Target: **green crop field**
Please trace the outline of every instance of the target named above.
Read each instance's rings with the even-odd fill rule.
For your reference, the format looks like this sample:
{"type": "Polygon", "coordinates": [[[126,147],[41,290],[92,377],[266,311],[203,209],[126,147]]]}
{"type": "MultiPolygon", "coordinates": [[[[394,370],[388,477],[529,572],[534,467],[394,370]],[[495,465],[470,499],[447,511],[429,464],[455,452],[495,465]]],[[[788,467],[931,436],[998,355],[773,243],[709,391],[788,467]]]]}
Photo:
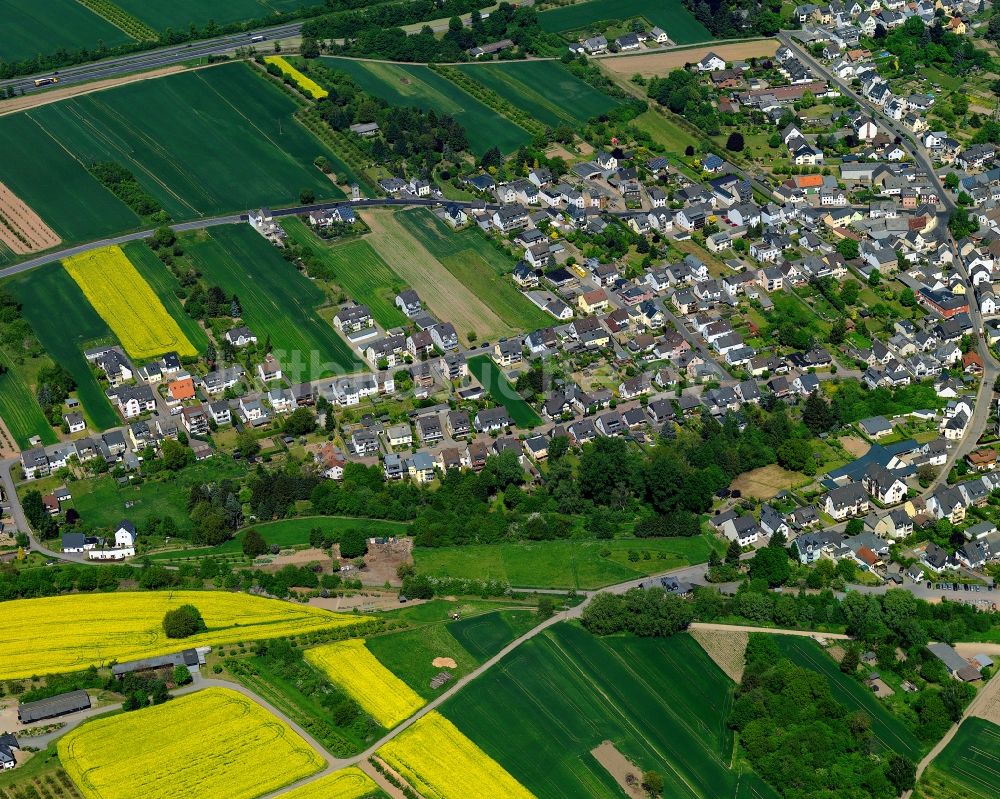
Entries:
{"type": "Polygon", "coordinates": [[[425,66],[395,64],[328,57],[321,60],[329,67],[346,72],[352,76],[362,89],[385,100],[393,105],[417,107],[453,116],[464,128],[473,152],[480,155],[494,145],[507,154],[530,140],[530,134],[425,66]]]}
{"type": "Polygon", "coordinates": [[[552,324],[552,317],[531,303],[506,277],[513,269],[516,263],[496,249],[479,229],[474,227],[453,231],[441,220],[426,208],[397,212],[394,217],[458,280],[466,286],[509,326],[517,330],[532,331],[552,324]]]}
{"type": "MultiPolygon", "coordinates": [[[[39,107],[13,118],[36,123],[34,138],[48,138],[63,150],[62,159],[73,157],[83,164],[107,159],[125,165],[175,219],[193,218],[266,205],[298,204],[301,189],[312,190],[319,199],[335,199],[345,195],[311,163],[318,155],[331,153],[292,117],[298,106],[277,88],[258,77],[246,64],[230,64],[139,82],[39,107]]],[[[60,217],[49,208],[48,195],[66,192],[57,181],[30,194],[21,193],[16,182],[10,186],[59,230],[60,217]]],[[[21,167],[30,181],[39,179],[47,168],[43,164],[36,175],[32,166],[21,167]]],[[[99,232],[115,233],[124,226],[109,220],[99,232]]],[[[0,143],[12,137],[5,130],[7,120],[0,120],[0,143]]],[[[32,153],[31,161],[38,162],[43,156],[32,153]]]]}
{"type": "Polygon", "coordinates": [[[931,763],[922,776],[914,795],[920,799],[992,799],[1000,795],[1000,726],[981,718],[971,717],[963,721],[954,737],[931,763]]]}
{"type": "Polygon", "coordinates": [[[675,799],[771,798],[777,795],[752,772],[739,773],[729,770],[734,738],[726,724],[735,686],[686,633],[660,639],[627,637],[596,638],[575,625],[560,624],[531,639],[441,707],[441,712],[540,799],[563,799],[567,797],[616,798],[624,794],[612,776],[589,753],[607,739],[641,771],[654,768],[665,777],[663,796],[675,799]]]}
{"type": "Polygon", "coordinates": [[[529,630],[539,622],[539,617],[535,612],[525,609],[511,609],[461,619],[448,624],[449,631],[460,644],[479,661],[483,662],[501,651],[503,647],[529,630]]]}
{"type": "Polygon", "coordinates": [[[528,61],[522,62],[502,62],[469,65],[459,67],[475,80],[515,105],[529,112],[547,126],[576,125],[608,111],[620,102],[597,90],[575,76],[557,61],[528,61]]]}
{"type": "Polygon", "coordinates": [[[144,242],[130,242],[122,245],[122,249],[129,260],[157,295],[172,318],[177,322],[189,342],[200,352],[204,352],[208,344],[208,338],[203,328],[185,312],[176,292],[180,289],[180,284],[172,273],[144,242]]]}
{"type": "Polygon", "coordinates": [[[0,352],[0,365],[5,369],[0,375],[0,415],[17,444],[23,449],[27,449],[29,438],[38,435],[44,444],[55,444],[58,439],[53,429],[46,419],[31,390],[19,370],[5,353],[0,352]]]}
{"type": "Polygon", "coordinates": [[[167,2],[151,2],[147,0],[114,0],[117,5],[148,24],[157,31],[162,31],[169,27],[175,30],[186,30],[192,23],[200,27],[213,20],[219,26],[247,20],[265,19],[269,16],[279,12],[285,12],[322,5],[321,0],[209,0],[171,0],[167,2]]]}
{"type": "Polygon", "coordinates": [[[617,20],[622,21],[641,16],[653,25],[661,27],[676,44],[687,44],[711,40],[713,35],[689,12],[681,0],[589,0],[589,1],[542,12],[539,16],[541,26],[546,31],[559,33],[583,29],[594,24],[617,20]]]}
{"type": "Polygon", "coordinates": [[[327,300],[321,289],[301,274],[281,256],[278,250],[246,224],[211,228],[210,232],[184,239],[185,249],[207,281],[239,296],[244,321],[262,341],[269,335],[275,356],[282,365],[287,380],[306,381],[328,375],[363,369],[364,365],[316,310],[327,300]]]}
{"type": "Polygon", "coordinates": [[[60,49],[74,50],[84,47],[95,47],[102,40],[108,47],[133,41],[127,34],[75,0],[0,0],[0,16],[2,31],[0,38],[0,62],[12,62],[54,52],[60,49]]]}
{"type": "Polygon", "coordinates": [[[452,635],[444,623],[423,625],[406,631],[369,638],[365,645],[379,661],[422,696],[429,699],[437,696],[452,685],[453,681],[436,690],[430,687],[430,680],[442,671],[442,667],[433,667],[433,660],[438,657],[450,657],[456,662],[456,669],[449,669],[457,679],[475,669],[480,664],[452,635]]]}
{"type": "Polygon", "coordinates": [[[114,341],[114,337],[107,325],[87,301],[79,287],[58,262],[12,277],[5,285],[18,299],[22,305],[23,313],[42,345],[55,362],[63,366],[73,377],[77,385],[76,392],[91,427],[100,430],[121,424],[120,418],[109,402],[84,356],[84,350],[97,344],[114,341]]]}
{"type": "Polygon", "coordinates": [[[96,239],[110,232],[123,231],[139,227],[140,220],[130,209],[102,186],[76,157],[27,113],[0,116],[0,180],[34,210],[54,230],[68,243],[96,239]]]}
{"type": "Polygon", "coordinates": [[[792,636],[776,636],[776,642],[782,654],[797,665],[810,669],[827,677],[835,699],[848,708],[861,710],[871,718],[874,738],[885,748],[893,751],[919,762],[923,751],[921,744],[900,719],[894,716],[857,680],[841,672],[837,663],[814,641],[808,638],[792,636]]]}
{"type": "Polygon", "coordinates": [[[357,302],[367,304],[376,322],[388,329],[407,325],[408,319],[394,304],[394,296],[407,286],[365,240],[354,240],[343,244],[331,245],[325,243],[315,235],[303,221],[295,217],[288,217],[282,221],[282,225],[293,242],[305,248],[308,253],[322,263],[331,276],[332,280],[357,302]]]}
{"type": "MultiPolygon", "coordinates": [[[[314,528],[319,528],[325,533],[332,533],[354,528],[362,527],[373,535],[399,536],[408,534],[408,523],[363,518],[323,516],[294,518],[253,525],[249,528],[258,531],[268,545],[277,545],[283,548],[308,544],[310,531],[314,528]]],[[[218,555],[232,555],[242,553],[242,542],[247,530],[242,530],[233,539],[214,547],[196,547],[158,552],[150,556],[154,560],[182,562],[186,560],[218,555]]]]}
{"type": "Polygon", "coordinates": [[[523,428],[530,428],[541,424],[541,420],[528,403],[520,397],[492,359],[484,355],[468,358],[468,367],[470,372],[489,393],[490,397],[498,404],[503,405],[516,425],[523,428]]]}
{"type": "Polygon", "coordinates": [[[419,572],[430,576],[488,580],[504,580],[517,587],[592,589],[688,565],[707,561],[716,539],[708,535],[691,538],[584,540],[525,542],[430,548],[417,547],[414,551],[415,563],[419,572]],[[638,553],[638,560],[629,560],[632,551],[638,553]]]}

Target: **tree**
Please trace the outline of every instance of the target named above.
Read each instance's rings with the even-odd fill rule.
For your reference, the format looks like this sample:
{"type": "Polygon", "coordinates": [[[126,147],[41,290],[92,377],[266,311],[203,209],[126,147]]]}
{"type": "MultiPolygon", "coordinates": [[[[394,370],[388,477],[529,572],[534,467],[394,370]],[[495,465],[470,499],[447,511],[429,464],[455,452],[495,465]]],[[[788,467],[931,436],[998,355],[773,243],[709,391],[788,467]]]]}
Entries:
{"type": "Polygon", "coordinates": [[[358,528],[351,528],[344,531],[339,542],[340,554],[341,558],[353,558],[360,557],[366,554],[368,550],[366,532],[358,528]]]}
{"type": "Polygon", "coordinates": [[[846,535],[853,536],[861,533],[864,529],[864,522],[859,518],[852,518],[847,523],[845,529],[846,535]]]}
{"type": "Polygon", "coordinates": [[[316,202],[316,196],[314,191],[310,189],[301,189],[299,198],[301,205],[310,205],[316,202]]]}
{"type": "Polygon", "coordinates": [[[857,241],[851,238],[842,238],[837,245],[837,252],[847,260],[852,260],[859,257],[859,245],[857,241]]]}
{"type": "Polygon", "coordinates": [[[502,167],[504,161],[502,153],[496,145],[487,150],[482,157],[480,164],[484,170],[494,169],[498,169],[502,167]]]}
{"type": "Polygon", "coordinates": [[[772,588],[784,584],[790,576],[791,570],[788,555],[783,549],[765,547],[758,550],[749,563],[749,575],[752,580],[762,579],[772,588]]]}
{"type": "Polygon", "coordinates": [[[857,646],[852,645],[848,647],[840,664],[841,671],[847,674],[853,674],[857,669],[860,662],[860,658],[857,646]]]}
{"type": "Polygon", "coordinates": [[[554,600],[549,596],[543,596],[539,598],[537,614],[540,620],[546,620],[550,618],[554,615],[555,609],[554,600]]]}
{"type": "Polygon", "coordinates": [[[909,759],[901,755],[894,753],[890,755],[886,775],[899,795],[910,790],[915,786],[916,774],[916,765],[909,759]]]}
{"type": "Polygon", "coordinates": [[[833,409],[831,403],[821,396],[818,391],[814,391],[807,398],[804,404],[802,415],[802,421],[814,436],[818,436],[835,428],[838,422],[836,413],[833,409]]]}
{"type": "Polygon", "coordinates": [[[305,435],[314,431],[316,427],[316,416],[309,407],[301,407],[292,412],[285,420],[283,427],[284,432],[289,435],[296,436],[305,435]]]}
{"type": "Polygon", "coordinates": [[[743,135],[735,130],[729,136],[726,143],[726,149],[732,152],[742,152],[745,147],[745,143],[743,135]]]}
{"type": "Polygon", "coordinates": [[[966,208],[958,207],[953,210],[948,221],[948,227],[955,239],[959,240],[967,237],[979,229],[979,222],[975,217],[971,217],[966,208]]]}
{"type": "Polygon", "coordinates": [[[953,191],[960,185],[960,180],[958,176],[955,172],[949,172],[944,179],[944,185],[949,189],[953,191]]]}
{"type": "Polygon", "coordinates": [[[185,604],[166,612],[163,621],[163,628],[167,638],[186,638],[206,630],[207,627],[200,613],[196,607],[190,604],[185,604]]]}
{"type": "Polygon", "coordinates": [[[183,445],[173,439],[168,438],[163,441],[161,452],[162,451],[163,467],[170,471],[179,471],[189,464],[189,458],[193,459],[193,452],[190,448],[183,445]]]}
{"type": "Polygon", "coordinates": [[[725,562],[729,565],[735,565],[739,563],[742,552],[741,548],[736,540],[732,540],[728,546],[725,558],[725,562]]]}
{"type": "Polygon", "coordinates": [[[644,771],[642,777],[642,787],[650,797],[656,797],[661,796],[664,788],[664,781],[662,775],[658,772],[654,770],[644,771]]]}
{"type": "Polygon", "coordinates": [[[268,546],[266,542],[258,531],[251,529],[244,534],[242,542],[242,549],[245,555],[252,559],[264,554],[268,551],[268,546]]]}
{"type": "Polygon", "coordinates": [[[192,682],[192,677],[188,667],[182,664],[177,664],[173,670],[172,681],[177,687],[192,682]]]}

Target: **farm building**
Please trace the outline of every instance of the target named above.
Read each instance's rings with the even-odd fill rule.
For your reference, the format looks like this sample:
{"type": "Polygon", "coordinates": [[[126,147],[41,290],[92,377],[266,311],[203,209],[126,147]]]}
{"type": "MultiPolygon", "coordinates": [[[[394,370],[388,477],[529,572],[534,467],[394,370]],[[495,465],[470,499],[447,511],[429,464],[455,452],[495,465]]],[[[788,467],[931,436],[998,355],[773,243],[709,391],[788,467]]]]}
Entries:
{"type": "Polygon", "coordinates": [[[967,682],[980,679],[982,675],[979,669],[964,658],[951,646],[945,643],[932,643],[927,645],[927,650],[944,664],[953,679],[967,682]]]}
{"type": "Polygon", "coordinates": [[[163,668],[172,668],[179,665],[195,668],[204,664],[207,647],[196,649],[192,648],[166,655],[131,661],[113,665],[111,674],[118,679],[122,679],[126,674],[163,668]]]}
{"type": "Polygon", "coordinates": [[[76,690],[67,693],[24,704],[18,706],[18,718],[20,722],[26,724],[57,717],[90,708],[92,703],[89,696],[85,690],[76,690]]]}

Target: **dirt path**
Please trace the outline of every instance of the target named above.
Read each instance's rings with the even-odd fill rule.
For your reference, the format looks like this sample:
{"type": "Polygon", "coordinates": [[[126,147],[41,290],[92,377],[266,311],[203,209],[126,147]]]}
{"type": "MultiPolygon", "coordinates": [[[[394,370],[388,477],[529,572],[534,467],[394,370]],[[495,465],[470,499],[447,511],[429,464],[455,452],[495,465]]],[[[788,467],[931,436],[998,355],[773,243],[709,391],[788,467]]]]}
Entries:
{"type": "Polygon", "coordinates": [[[761,40],[728,44],[709,44],[700,47],[679,49],[657,52],[644,52],[639,54],[600,58],[600,63],[610,71],[631,76],[637,73],[645,77],[662,76],[674,69],[683,67],[688,63],[695,63],[711,52],[727,61],[742,60],[754,57],[767,57],[775,55],[778,45],[777,40],[773,39],[761,40]]]}
{"type": "Polygon", "coordinates": [[[183,65],[173,65],[144,72],[49,90],[42,92],[35,92],[0,102],[0,116],[38,107],[69,98],[144,80],[161,77],[185,70],[183,65]]]}
{"type": "MultiPolygon", "coordinates": [[[[407,799],[406,794],[392,783],[377,769],[372,764],[371,758],[357,765],[362,771],[372,778],[375,783],[393,799],[407,799]]],[[[382,760],[378,759],[380,764],[385,768],[397,779],[407,785],[410,785],[399,774],[392,769],[382,760]]],[[[422,796],[415,791],[411,784],[410,787],[416,796],[422,796]]]]}
{"type": "Polygon", "coordinates": [[[366,211],[362,215],[374,234],[365,239],[398,275],[416,291],[434,316],[443,321],[451,322],[462,341],[468,332],[475,331],[481,339],[488,340],[500,334],[506,334],[510,330],[494,312],[466,286],[460,282],[414,237],[393,217],[393,210],[385,211],[366,211]]]}
{"type": "Polygon", "coordinates": [[[717,624],[712,623],[694,622],[689,626],[689,630],[714,630],[728,632],[764,633],[779,635],[786,635],[806,637],[817,639],[825,639],[850,640],[850,636],[843,634],[775,628],[768,628],[743,625],[717,624]]]}
{"type": "Polygon", "coordinates": [[[639,768],[621,753],[617,749],[612,741],[606,740],[597,747],[591,750],[591,754],[600,764],[615,780],[626,795],[635,799],[641,799],[646,795],[640,783],[642,772],[639,768]]]}

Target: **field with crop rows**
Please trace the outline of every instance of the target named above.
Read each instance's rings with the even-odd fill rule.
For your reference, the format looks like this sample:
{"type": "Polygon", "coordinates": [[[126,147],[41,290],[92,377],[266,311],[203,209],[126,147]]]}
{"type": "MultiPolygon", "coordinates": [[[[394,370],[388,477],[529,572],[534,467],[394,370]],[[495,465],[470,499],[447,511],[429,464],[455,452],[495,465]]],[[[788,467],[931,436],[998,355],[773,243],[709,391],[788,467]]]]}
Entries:
{"type": "Polygon", "coordinates": [[[618,105],[619,101],[597,90],[575,76],[557,61],[527,61],[464,65],[458,68],[483,85],[551,127],[566,125],[575,126],[605,112],[618,105]]]}
{"type": "Polygon", "coordinates": [[[282,794],[282,799],[363,799],[370,796],[383,796],[374,781],[357,767],[347,767],[317,780],[282,794]]]}
{"type": "Polygon", "coordinates": [[[92,427],[101,430],[120,425],[120,418],[110,404],[101,386],[95,378],[83,353],[87,347],[114,341],[111,330],[87,301],[79,287],[60,264],[53,263],[16,275],[3,283],[20,301],[23,313],[43,347],[54,361],[62,366],[72,375],[77,386],[76,393],[82,404],[84,413],[92,427]]]}
{"type": "Polygon", "coordinates": [[[263,19],[274,13],[291,11],[301,7],[311,7],[323,4],[317,0],[210,0],[171,0],[167,2],[151,2],[147,0],[115,0],[116,4],[160,32],[170,27],[176,30],[186,30],[192,23],[200,27],[213,20],[219,26],[246,20],[263,19]]]}
{"type": "MultiPolygon", "coordinates": [[[[466,799],[473,795],[480,799],[534,799],[533,795],[497,763],[489,757],[447,719],[433,710],[378,750],[378,755],[400,774],[426,799],[466,799]]],[[[514,727],[505,733],[512,737],[519,736],[522,732],[513,733],[514,727]]]]}
{"type": "Polygon", "coordinates": [[[324,99],[329,96],[329,92],[324,89],[318,84],[281,56],[264,56],[265,63],[276,66],[284,75],[292,80],[302,92],[316,100],[324,99]]]}
{"type": "Polygon", "coordinates": [[[711,40],[712,35],[688,10],[681,0],[591,0],[543,12],[539,16],[541,26],[544,30],[558,33],[583,29],[593,24],[616,20],[623,21],[638,17],[642,17],[655,26],[661,27],[676,44],[687,44],[711,40]]]}
{"type": "Polygon", "coordinates": [[[72,143],[67,149],[42,123],[26,112],[0,116],[0,180],[35,211],[45,223],[59,234],[66,245],[99,238],[111,232],[130,230],[139,227],[140,219],[126,205],[102,186],[88,171],[84,163],[74,156],[72,143]]]}
{"type": "Polygon", "coordinates": [[[331,68],[346,72],[351,75],[362,89],[396,106],[418,107],[453,116],[465,129],[472,151],[479,156],[494,145],[506,153],[511,152],[529,140],[530,136],[526,131],[463,91],[445,78],[436,74],[426,66],[396,64],[327,57],[322,59],[323,63],[331,68]]]}
{"type": "Polygon", "coordinates": [[[918,762],[922,754],[922,745],[900,719],[892,715],[861,683],[840,671],[837,662],[820,648],[814,640],[793,636],[777,636],[775,640],[782,654],[798,666],[805,667],[825,676],[829,681],[834,698],[849,709],[862,711],[871,719],[873,736],[883,748],[894,751],[918,762]]]}
{"type": "Polygon", "coordinates": [[[519,587],[592,589],[683,566],[707,561],[717,539],[705,535],[688,538],[585,540],[524,542],[425,548],[415,548],[415,562],[420,572],[437,577],[502,580],[519,587]],[[628,557],[633,550],[640,556],[635,562],[628,557]]]}
{"type": "Polygon", "coordinates": [[[492,400],[506,408],[511,418],[518,427],[530,428],[541,424],[541,419],[526,401],[520,397],[492,359],[484,354],[467,359],[470,372],[488,392],[492,400]]]}
{"type": "Polygon", "coordinates": [[[733,685],[688,635],[678,635],[664,639],[625,637],[595,638],[578,626],[559,624],[526,643],[441,708],[441,712],[540,799],[583,796],[599,799],[621,797],[621,788],[588,752],[605,740],[613,740],[620,751],[641,769],[657,769],[665,778],[664,795],[674,799],[775,798],[776,794],[752,773],[737,774],[729,769],[734,739],[725,722],[732,702],[733,685]]]}
{"type": "MultiPolygon", "coordinates": [[[[328,150],[291,116],[298,108],[294,101],[243,64],[227,64],[134,83],[53,103],[11,117],[36,122],[35,138],[49,138],[64,149],[61,161],[70,154],[82,164],[97,161],[114,161],[128,168],[175,219],[193,218],[266,205],[298,204],[300,191],[309,188],[319,199],[336,199],[344,194],[311,163],[319,155],[329,155],[328,150]]],[[[53,212],[52,185],[35,186],[27,192],[4,172],[2,180],[59,232],[60,217],[53,212]]],[[[3,168],[27,172],[28,182],[39,179],[49,168],[35,163],[3,168]]],[[[0,143],[6,143],[8,120],[0,119],[0,143]]],[[[113,233],[123,226],[107,223],[100,232],[113,233]]],[[[33,153],[32,163],[43,157],[33,153]]]]}
{"type": "Polygon", "coordinates": [[[984,719],[972,717],[963,721],[954,737],[932,762],[922,776],[914,795],[920,799],[993,799],[1000,795],[1000,727],[984,719]]]}
{"type": "Polygon", "coordinates": [[[58,439],[52,427],[46,419],[29,386],[18,368],[6,354],[0,351],[0,362],[6,369],[0,376],[0,415],[11,434],[21,448],[29,448],[28,440],[37,434],[45,444],[55,444],[58,439]]]}
{"type": "Polygon", "coordinates": [[[0,38],[0,61],[12,62],[54,52],[59,49],[75,50],[81,47],[94,47],[102,40],[108,47],[130,42],[131,38],[119,29],[75,0],[0,0],[0,17],[4,29],[0,38]]]}
{"type": "Polygon", "coordinates": [[[203,328],[185,312],[182,304],[176,293],[180,288],[179,282],[173,274],[143,241],[122,244],[123,252],[145,281],[154,292],[171,318],[179,325],[185,337],[198,352],[204,352],[208,344],[208,337],[203,328]]]}
{"type": "Polygon", "coordinates": [[[296,217],[289,217],[281,221],[292,242],[305,248],[310,255],[322,263],[332,276],[332,280],[347,294],[357,302],[368,305],[376,322],[386,329],[406,325],[409,321],[394,303],[395,295],[405,288],[406,284],[372,248],[368,242],[363,240],[353,240],[342,244],[328,245],[315,235],[303,221],[296,217]]]}
{"type": "Polygon", "coordinates": [[[108,324],[129,356],[142,361],[174,350],[181,356],[197,355],[197,351],[187,339],[176,321],[169,315],[157,296],[117,245],[93,250],[64,259],[63,266],[80,287],[90,304],[108,324]]]}
{"type": "Polygon", "coordinates": [[[254,799],[322,770],[325,760],[286,724],[249,698],[229,689],[209,688],[149,708],[88,722],[60,739],[57,747],[65,769],[87,799],[173,799],[180,796],[225,797],[229,799],[254,799]]]}
{"type": "Polygon", "coordinates": [[[362,709],[386,729],[391,729],[420,709],[425,704],[424,700],[388,669],[367,649],[363,639],[351,639],[305,650],[306,660],[326,675],[331,682],[340,687],[360,705],[362,709]]]}
{"type": "Polygon", "coordinates": [[[395,213],[395,218],[457,279],[485,303],[505,324],[518,331],[532,331],[552,324],[552,317],[531,303],[505,276],[513,271],[515,262],[496,249],[478,228],[472,227],[455,232],[429,210],[423,208],[395,213]]]}
{"type": "Polygon", "coordinates": [[[72,671],[110,662],[155,656],[178,650],[178,643],[166,638],[162,628],[164,613],[183,604],[193,604],[201,613],[209,630],[184,640],[184,647],[190,647],[279,637],[359,624],[366,617],[335,614],[316,608],[241,594],[217,592],[172,591],[104,594],[76,594],[5,602],[5,634],[0,640],[0,679],[16,679],[38,674],[72,671]]]}
{"type": "Polygon", "coordinates": [[[480,662],[485,661],[503,649],[503,647],[535,625],[539,620],[538,615],[530,610],[520,610],[515,609],[494,612],[462,619],[448,623],[448,630],[462,646],[480,662]]]}
{"type": "Polygon", "coordinates": [[[364,368],[363,364],[336,333],[330,324],[322,319],[315,310],[327,301],[321,289],[301,274],[269,243],[247,224],[212,228],[209,233],[185,239],[184,248],[207,281],[239,296],[244,321],[262,341],[269,334],[275,356],[282,365],[286,378],[295,381],[313,380],[328,374],[339,374],[364,368]]]}

